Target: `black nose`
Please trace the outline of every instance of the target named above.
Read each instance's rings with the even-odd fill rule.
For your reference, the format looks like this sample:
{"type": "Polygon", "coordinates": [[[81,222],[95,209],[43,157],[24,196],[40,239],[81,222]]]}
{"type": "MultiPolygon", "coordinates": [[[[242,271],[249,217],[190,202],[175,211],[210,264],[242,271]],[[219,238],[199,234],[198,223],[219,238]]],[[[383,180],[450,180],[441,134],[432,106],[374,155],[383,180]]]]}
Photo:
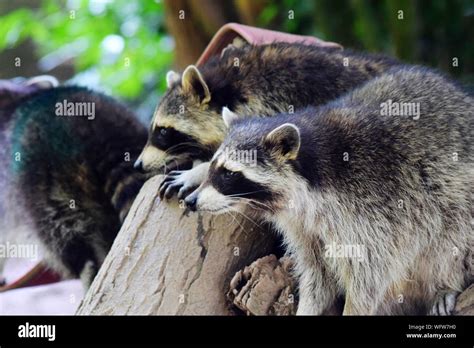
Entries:
{"type": "Polygon", "coordinates": [[[140,172],[141,172],[145,171],[143,169],[143,164],[142,160],[139,159],[135,161],[134,165],[134,169],[135,169],[140,172]]]}
{"type": "Polygon", "coordinates": [[[192,211],[196,211],[197,195],[192,194],[187,197],[186,197],[184,201],[185,201],[186,206],[192,211]]]}

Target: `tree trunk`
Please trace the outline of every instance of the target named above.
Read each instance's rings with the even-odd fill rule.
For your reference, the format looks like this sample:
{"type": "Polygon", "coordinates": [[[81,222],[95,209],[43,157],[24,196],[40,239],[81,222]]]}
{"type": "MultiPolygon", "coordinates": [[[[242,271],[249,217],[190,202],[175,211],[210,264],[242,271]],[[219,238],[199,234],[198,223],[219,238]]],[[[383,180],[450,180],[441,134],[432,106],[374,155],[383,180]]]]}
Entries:
{"type": "MultiPolygon", "coordinates": [[[[147,315],[151,314],[164,315],[231,315],[242,313],[249,315],[293,315],[297,309],[296,283],[291,274],[291,261],[286,257],[279,259],[273,255],[265,256],[276,250],[275,235],[264,227],[239,217],[199,215],[194,212],[187,217],[177,203],[161,203],[158,197],[158,187],[161,180],[159,176],[151,179],[146,183],[135,201],[125,222],[109,254],[76,313],[82,315],[147,315]]],[[[474,284],[458,296],[455,315],[474,315],[474,284]]],[[[340,314],[340,308],[336,307],[326,314],[340,314]]]]}
{"type": "Polygon", "coordinates": [[[456,305],[454,313],[456,315],[470,315],[470,316],[474,315],[474,284],[471,284],[466,290],[459,295],[456,301],[456,305]]]}
{"type": "Polygon", "coordinates": [[[274,255],[270,255],[259,259],[235,274],[230,284],[230,289],[227,295],[230,301],[243,312],[248,315],[292,315],[296,314],[297,305],[295,296],[296,290],[296,281],[291,275],[292,262],[289,257],[283,257],[279,259],[274,255]]]}
{"type": "Polygon", "coordinates": [[[174,37],[175,45],[175,64],[180,69],[184,69],[187,65],[195,63],[215,32],[223,25],[230,21],[235,20],[234,16],[226,16],[231,11],[225,11],[229,3],[225,1],[205,0],[200,1],[186,0],[164,0],[166,20],[166,25],[169,33],[174,37]]]}
{"type": "Polygon", "coordinates": [[[274,250],[275,242],[274,234],[262,227],[240,217],[202,215],[194,213],[184,216],[184,210],[176,203],[161,203],[158,197],[158,187],[162,177],[154,177],[145,184],[133,205],[104,263],[79,308],[77,314],[84,315],[96,315],[149,314],[172,315],[176,314],[227,315],[235,313],[226,297],[231,279],[235,273],[262,256],[269,254],[274,250]]]}
{"type": "Polygon", "coordinates": [[[243,0],[233,1],[211,0],[164,0],[166,24],[169,33],[173,36],[175,43],[175,63],[177,68],[184,69],[187,65],[195,63],[213,36],[221,26],[230,22],[253,25],[257,24],[257,19],[260,13],[268,2],[268,0],[243,0]]]}

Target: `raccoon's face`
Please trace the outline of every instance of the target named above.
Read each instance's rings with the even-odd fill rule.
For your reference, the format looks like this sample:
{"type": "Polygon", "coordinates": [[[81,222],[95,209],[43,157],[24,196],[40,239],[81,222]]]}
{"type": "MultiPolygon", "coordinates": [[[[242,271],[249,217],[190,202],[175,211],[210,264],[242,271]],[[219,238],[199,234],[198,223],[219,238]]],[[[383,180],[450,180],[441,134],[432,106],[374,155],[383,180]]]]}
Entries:
{"type": "Polygon", "coordinates": [[[211,96],[209,89],[198,69],[194,66],[189,66],[183,73],[182,77],[177,73],[170,71],[167,75],[168,90],[162,99],[156,110],[150,127],[148,140],[135,166],[146,172],[157,172],[165,169],[165,172],[178,168],[186,168],[195,160],[209,160],[222,141],[226,131],[219,110],[215,110],[210,106],[211,96]]]}
{"type": "Polygon", "coordinates": [[[216,214],[228,212],[242,212],[246,206],[250,206],[253,211],[265,211],[274,214],[290,195],[287,179],[295,176],[293,163],[298,154],[300,145],[300,136],[298,128],[294,125],[289,123],[265,130],[257,129],[259,124],[245,122],[232,130],[222,145],[215,154],[211,162],[207,180],[194,192],[186,198],[185,202],[191,210],[207,211],[216,214]]]}

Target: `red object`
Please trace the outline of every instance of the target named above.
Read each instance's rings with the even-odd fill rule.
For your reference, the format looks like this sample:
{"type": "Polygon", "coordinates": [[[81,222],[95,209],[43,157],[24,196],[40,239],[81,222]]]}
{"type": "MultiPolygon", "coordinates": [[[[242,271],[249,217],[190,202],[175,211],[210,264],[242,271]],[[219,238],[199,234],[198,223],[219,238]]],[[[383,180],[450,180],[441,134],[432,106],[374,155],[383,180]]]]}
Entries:
{"type": "Polygon", "coordinates": [[[304,36],[263,29],[235,23],[228,23],[219,29],[210,42],[198,60],[196,65],[201,65],[207,61],[212,56],[220,53],[227,45],[231,44],[236,37],[240,37],[249,43],[257,45],[268,44],[274,42],[285,42],[294,43],[299,42],[304,44],[325,47],[332,47],[342,49],[342,46],[333,42],[327,42],[318,38],[310,36],[304,36]]]}
{"type": "MultiPolygon", "coordinates": [[[[207,61],[210,57],[220,53],[227,45],[231,44],[236,37],[240,37],[249,43],[254,45],[267,44],[274,42],[285,42],[294,43],[299,42],[304,44],[325,47],[332,47],[342,49],[342,46],[333,42],[329,42],[310,36],[304,36],[291,34],[248,26],[235,23],[228,23],[219,29],[210,42],[198,60],[196,64],[201,65],[207,61]]],[[[48,270],[43,263],[38,263],[35,267],[22,277],[10,284],[0,288],[0,292],[18,288],[47,284],[57,282],[61,280],[60,276],[52,271],[48,270]]]]}
{"type": "MultiPolygon", "coordinates": [[[[39,90],[51,88],[58,86],[58,81],[52,76],[45,75],[43,76],[38,76],[28,79],[24,79],[20,78],[12,80],[0,80],[0,108],[8,107],[23,98],[39,90]]],[[[0,287],[0,292],[24,287],[40,285],[58,282],[62,279],[60,276],[47,268],[44,264],[40,262],[36,265],[24,275],[13,282],[0,287]]]]}
{"type": "Polygon", "coordinates": [[[11,283],[4,286],[0,287],[0,292],[26,287],[48,284],[57,282],[61,280],[60,276],[54,272],[49,270],[44,264],[40,262],[24,275],[20,278],[11,283]]]}

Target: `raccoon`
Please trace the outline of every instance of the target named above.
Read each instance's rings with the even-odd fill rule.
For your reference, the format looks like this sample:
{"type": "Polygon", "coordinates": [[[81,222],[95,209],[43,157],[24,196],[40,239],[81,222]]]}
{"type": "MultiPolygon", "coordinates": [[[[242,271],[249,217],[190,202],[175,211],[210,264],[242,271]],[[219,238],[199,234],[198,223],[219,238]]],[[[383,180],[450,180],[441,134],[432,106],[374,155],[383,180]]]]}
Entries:
{"type": "Polygon", "coordinates": [[[300,44],[274,43],[260,46],[242,45],[226,48],[220,57],[214,57],[201,67],[190,66],[185,69],[182,76],[172,71],[167,74],[168,90],[162,99],[155,112],[149,132],[148,141],[135,165],[137,169],[147,172],[157,172],[163,170],[169,174],[160,187],[161,197],[171,198],[177,192],[180,199],[197,187],[205,176],[208,166],[207,162],[221,143],[227,132],[220,115],[224,105],[237,114],[252,114],[262,116],[270,116],[280,112],[289,112],[311,105],[320,105],[339,96],[397,64],[396,60],[384,56],[363,54],[350,51],[310,46],[300,44]],[[187,169],[194,165],[193,170],[172,171],[176,169],[187,169]]]}
{"type": "Polygon", "coordinates": [[[184,200],[190,209],[218,214],[228,212],[241,212],[249,205],[249,213],[272,223],[283,236],[288,251],[295,259],[300,298],[298,314],[319,315],[325,313],[339,295],[345,296],[344,315],[402,314],[450,314],[454,308],[456,295],[473,281],[473,257],[474,235],[471,223],[474,185],[474,100],[453,82],[437,73],[422,67],[396,67],[344,96],[318,108],[308,108],[292,115],[281,114],[271,118],[242,118],[227,111],[224,118],[231,126],[228,136],[213,157],[206,181],[184,200]],[[343,252],[349,248],[359,248],[360,253],[343,252]],[[256,152],[255,161],[248,161],[251,151],[256,152]],[[419,112],[401,112],[419,108],[419,112]]]}
{"type": "Polygon", "coordinates": [[[133,169],[133,165],[146,141],[146,129],[125,106],[109,97],[82,87],[60,87],[29,90],[20,84],[3,81],[3,85],[8,92],[2,95],[2,106],[0,110],[0,215],[0,241],[26,241],[39,244],[49,266],[66,277],[81,278],[86,288],[90,285],[109,249],[135,197],[146,177],[133,169]]]}

